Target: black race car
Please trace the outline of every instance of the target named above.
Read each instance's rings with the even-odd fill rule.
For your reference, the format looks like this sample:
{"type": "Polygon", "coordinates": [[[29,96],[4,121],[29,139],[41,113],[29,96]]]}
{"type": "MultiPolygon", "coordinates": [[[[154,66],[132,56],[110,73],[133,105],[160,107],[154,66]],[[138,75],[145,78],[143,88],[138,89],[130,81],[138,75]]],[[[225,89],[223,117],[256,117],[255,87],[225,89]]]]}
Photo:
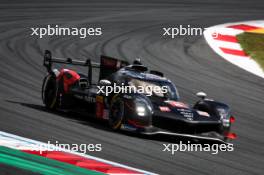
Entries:
{"type": "Polygon", "coordinates": [[[70,58],[54,58],[50,51],[46,50],[44,56],[44,65],[47,69],[48,73],[43,81],[42,92],[42,96],[43,102],[48,109],[54,110],[73,111],[101,119],[108,120],[109,126],[115,130],[119,129],[146,134],[167,134],[198,139],[205,139],[224,142],[228,139],[235,139],[236,135],[230,132],[231,124],[235,121],[234,117],[230,115],[230,107],[223,103],[206,98],[206,94],[202,92],[196,93],[200,100],[192,107],[185,103],[180,101],[176,86],[159,71],[148,71],[148,68],[141,64],[140,60],[135,60],[133,64],[120,60],[106,56],[101,56],[100,63],[92,62],[89,58],[85,61],[74,60],[70,58]],[[52,69],[53,63],[58,63],[82,66],[87,66],[87,75],[68,69],[60,69],[62,70],[52,69]],[[99,79],[98,83],[92,83],[94,69],[99,69],[99,79]]]}

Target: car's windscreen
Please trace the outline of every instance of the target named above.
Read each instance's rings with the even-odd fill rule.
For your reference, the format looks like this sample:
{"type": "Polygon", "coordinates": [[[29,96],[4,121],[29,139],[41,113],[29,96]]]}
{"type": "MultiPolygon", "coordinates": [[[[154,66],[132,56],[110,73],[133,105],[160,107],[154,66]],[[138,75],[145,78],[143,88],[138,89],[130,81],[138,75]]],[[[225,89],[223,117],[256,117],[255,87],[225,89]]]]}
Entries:
{"type": "Polygon", "coordinates": [[[176,88],[172,83],[165,81],[144,81],[137,79],[131,79],[128,84],[136,89],[137,92],[145,94],[149,96],[154,96],[162,98],[170,99],[174,100],[178,100],[179,98],[179,96],[176,88]]]}

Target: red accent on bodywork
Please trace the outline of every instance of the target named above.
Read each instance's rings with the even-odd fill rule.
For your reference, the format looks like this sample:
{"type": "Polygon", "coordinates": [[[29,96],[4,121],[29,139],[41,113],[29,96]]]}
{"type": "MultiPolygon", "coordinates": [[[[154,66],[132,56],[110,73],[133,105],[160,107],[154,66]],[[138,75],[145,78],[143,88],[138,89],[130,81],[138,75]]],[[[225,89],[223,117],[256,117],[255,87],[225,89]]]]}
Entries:
{"type": "Polygon", "coordinates": [[[103,103],[99,102],[96,102],[96,117],[99,118],[103,118],[104,111],[104,107],[103,103]]]}
{"type": "Polygon", "coordinates": [[[104,100],[103,96],[97,96],[96,99],[96,117],[99,118],[104,118],[104,100]]]}
{"type": "Polygon", "coordinates": [[[76,82],[76,81],[80,79],[80,75],[74,71],[66,69],[62,69],[60,72],[60,73],[57,78],[57,80],[61,80],[62,79],[63,81],[63,85],[65,93],[66,92],[68,92],[70,86],[76,82]]]}
{"type": "Polygon", "coordinates": [[[229,120],[230,120],[230,123],[234,123],[235,121],[235,117],[233,116],[231,116],[229,120]]]}
{"type": "Polygon", "coordinates": [[[226,137],[230,139],[236,139],[237,137],[238,136],[234,133],[231,133],[229,132],[225,134],[226,137]]]}
{"type": "Polygon", "coordinates": [[[143,128],[146,126],[143,126],[138,122],[131,120],[127,120],[128,124],[130,124],[138,128],[143,128]]]}

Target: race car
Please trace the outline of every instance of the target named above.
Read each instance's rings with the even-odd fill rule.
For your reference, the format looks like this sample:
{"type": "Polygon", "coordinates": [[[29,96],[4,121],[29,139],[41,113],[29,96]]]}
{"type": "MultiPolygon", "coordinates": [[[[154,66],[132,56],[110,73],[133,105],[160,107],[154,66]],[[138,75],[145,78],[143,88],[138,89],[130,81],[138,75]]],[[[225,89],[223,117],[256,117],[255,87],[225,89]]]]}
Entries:
{"type": "Polygon", "coordinates": [[[231,115],[230,108],[227,104],[206,98],[207,95],[203,92],[198,92],[196,95],[200,98],[192,107],[184,102],[180,101],[178,91],[174,83],[164,76],[161,72],[147,69],[149,68],[144,66],[139,59],[135,60],[131,65],[126,61],[102,55],[99,64],[88,59],[86,61],[74,60],[70,58],[57,58],[53,57],[50,51],[46,50],[44,54],[44,65],[48,72],[43,81],[42,90],[42,99],[45,106],[50,110],[55,110],[72,111],[83,114],[83,116],[92,117],[108,121],[110,127],[114,130],[124,130],[132,132],[151,135],[158,134],[165,134],[196,139],[201,139],[225,142],[229,139],[235,139],[237,134],[230,132],[231,126],[236,119],[231,115]],[[87,72],[86,74],[70,69],[63,68],[59,70],[52,68],[53,63],[67,64],[87,67],[87,72]],[[94,69],[99,70],[99,77],[95,84],[92,80],[94,69]],[[119,87],[118,91],[114,90],[119,87]]]}

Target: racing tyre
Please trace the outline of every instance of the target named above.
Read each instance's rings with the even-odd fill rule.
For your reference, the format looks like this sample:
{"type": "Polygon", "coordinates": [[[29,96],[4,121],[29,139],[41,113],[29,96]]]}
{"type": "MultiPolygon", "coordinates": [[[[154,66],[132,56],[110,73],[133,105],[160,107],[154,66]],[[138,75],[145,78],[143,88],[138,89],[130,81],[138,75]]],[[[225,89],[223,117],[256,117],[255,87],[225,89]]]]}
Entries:
{"type": "Polygon", "coordinates": [[[42,97],[43,103],[44,103],[46,108],[51,109],[51,110],[56,108],[58,105],[58,99],[57,95],[58,89],[56,81],[56,76],[51,74],[49,74],[44,78],[42,88],[42,97]]]}
{"type": "Polygon", "coordinates": [[[114,97],[111,103],[110,111],[109,116],[109,123],[110,127],[114,130],[116,130],[120,129],[122,123],[124,118],[124,102],[121,98],[117,97],[114,97]]]}

